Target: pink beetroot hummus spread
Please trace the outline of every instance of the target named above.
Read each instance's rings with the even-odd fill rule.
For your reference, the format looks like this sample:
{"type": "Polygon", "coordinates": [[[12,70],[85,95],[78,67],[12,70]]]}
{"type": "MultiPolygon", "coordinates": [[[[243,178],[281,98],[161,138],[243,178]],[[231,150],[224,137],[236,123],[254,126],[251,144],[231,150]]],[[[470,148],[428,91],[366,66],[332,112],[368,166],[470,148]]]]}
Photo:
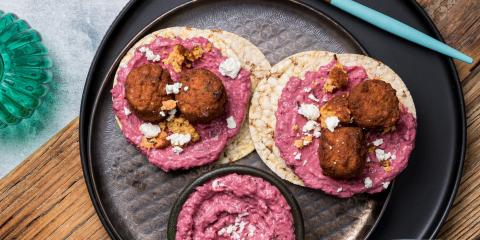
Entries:
{"type": "Polygon", "coordinates": [[[269,240],[273,239],[282,240],[291,240],[295,239],[293,220],[290,207],[284,197],[277,188],[261,178],[247,175],[241,175],[233,173],[207,182],[203,185],[196,188],[183,205],[177,220],[176,240],[205,240],[222,239],[269,240]]]}
{"type": "MultiPolygon", "coordinates": [[[[219,66],[227,57],[222,56],[221,52],[218,48],[212,47],[211,51],[205,52],[201,58],[195,61],[192,65],[193,68],[201,68],[208,69],[219,77],[222,81],[227,94],[226,115],[207,124],[193,124],[201,138],[199,142],[193,143],[183,147],[183,151],[179,154],[173,152],[171,146],[163,149],[147,149],[140,147],[140,143],[143,136],[138,127],[144,122],[132,113],[127,115],[124,110],[129,108],[128,103],[125,97],[125,84],[127,76],[131,70],[149,62],[143,53],[138,50],[142,47],[147,47],[155,54],[160,56],[162,60],[167,58],[175,45],[180,44],[189,49],[193,49],[196,46],[208,47],[209,42],[206,38],[200,37],[188,39],[171,39],[159,37],[151,43],[137,48],[134,55],[126,66],[121,66],[117,75],[117,84],[112,88],[113,104],[113,109],[122,126],[122,132],[129,141],[140,149],[143,154],[145,154],[150,162],[165,171],[180,169],[186,169],[206,164],[216,160],[224,149],[227,143],[239,132],[245,117],[251,93],[251,85],[250,74],[246,69],[241,69],[237,77],[234,79],[221,75],[219,71],[219,66]],[[232,116],[235,121],[236,128],[227,128],[226,118],[232,116]]],[[[173,81],[178,81],[179,74],[174,72],[171,65],[166,65],[161,61],[155,61],[154,64],[158,64],[169,70],[173,81]]]]}
{"type": "Polygon", "coordinates": [[[278,108],[276,115],[275,144],[279,148],[281,157],[285,160],[286,164],[294,170],[295,174],[301,178],[307,187],[323,190],[327,193],[341,197],[349,197],[355,194],[364,192],[371,193],[379,192],[388,187],[390,183],[407,165],[409,157],[413,149],[416,132],[416,118],[402,106],[399,120],[396,125],[396,130],[389,133],[381,134],[373,130],[366,131],[366,143],[371,143],[378,139],[376,148],[391,156],[389,160],[392,165],[388,168],[384,167],[379,160],[375,151],[368,151],[365,170],[357,180],[342,181],[336,180],[323,175],[318,156],[318,149],[320,145],[320,138],[314,138],[313,142],[301,149],[297,149],[292,143],[302,135],[301,131],[295,131],[291,128],[296,124],[301,130],[307,121],[304,117],[297,113],[298,107],[301,103],[314,104],[319,108],[334,96],[349,91],[356,85],[367,79],[367,74],[362,66],[344,66],[349,76],[348,87],[342,91],[338,91],[333,94],[323,92],[323,86],[329,71],[337,63],[333,61],[315,71],[307,72],[303,80],[293,77],[287,83],[278,102],[278,108]],[[313,81],[318,83],[309,93],[304,89],[311,87],[313,81]],[[308,97],[311,92],[319,101],[315,101],[308,97]],[[298,153],[302,153],[299,160],[298,153]]]}

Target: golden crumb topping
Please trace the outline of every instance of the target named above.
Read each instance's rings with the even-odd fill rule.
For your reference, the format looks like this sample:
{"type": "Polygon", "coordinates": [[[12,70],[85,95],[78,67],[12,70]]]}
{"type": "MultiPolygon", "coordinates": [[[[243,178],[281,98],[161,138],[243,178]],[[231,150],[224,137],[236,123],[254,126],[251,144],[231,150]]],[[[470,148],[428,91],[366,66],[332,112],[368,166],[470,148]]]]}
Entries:
{"type": "Polygon", "coordinates": [[[162,101],[162,103],[161,110],[163,111],[167,111],[175,109],[177,105],[177,101],[173,100],[169,100],[165,101],[162,101]]]}
{"type": "Polygon", "coordinates": [[[175,45],[170,53],[167,58],[163,60],[163,63],[167,65],[171,65],[174,71],[178,73],[182,71],[182,65],[191,68],[191,63],[203,56],[203,53],[210,51],[212,47],[210,43],[205,47],[205,49],[200,46],[196,46],[191,50],[188,49],[181,45],[175,45]]]}
{"type": "Polygon", "coordinates": [[[148,149],[153,149],[151,148],[159,149],[164,148],[170,145],[170,142],[166,139],[168,135],[166,131],[166,124],[162,122],[162,123],[159,124],[161,131],[158,135],[158,136],[153,138],[149,138],[143,137],[141,141],[140,146],[145,148],[148,149]]]}
{"type": "Polygon", "coordinates": [[[189,121],[181,117],[176,117],[178,118],[175,118],[171,121],[167,123],[167,127],[170,132],[174,133],[189,134],[191,137],[191,142],[196,142],[200,140],[200,136],[196,130],[189,122],[189,121]]]}
{"type": "Polygon", "coordinates": [[[348,75],[341,64],[337,63],[330,71],[323,87],[325,92],[329,93],[333,93],[336,90],[346,87],[348,84],[348,75]]]}

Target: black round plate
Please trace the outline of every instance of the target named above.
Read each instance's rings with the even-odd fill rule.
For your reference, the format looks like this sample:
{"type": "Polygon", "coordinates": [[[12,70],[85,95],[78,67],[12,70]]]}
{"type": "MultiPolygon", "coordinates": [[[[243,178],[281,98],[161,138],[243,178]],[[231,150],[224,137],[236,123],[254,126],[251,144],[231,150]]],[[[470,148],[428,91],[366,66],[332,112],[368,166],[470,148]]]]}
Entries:
{"type": "MultiPolygon", "coordinates": [[[[176,9],[159,22],[154,19],[186,2],[181,0],[165,1],[145,0],[130,2],[116,19],[104,39],[94,59],[85,86],[80,116],[80,139],[82,162],[85,177],[91,198],[103,224],[113,239],[125,239],[138,238],[147,239],[164,237],[168,212],[173,201],[186,182],[207,171],[210,167],[200,168],[196,170],[166,174],[152,166],[123,138],[114,121],[109,90],[112,84],[112,69],[127,46],[147,32],[160,28],[188,22],[194,26],[205,27],[205,21],[195,21],[197,17],[223,13],[224,20],[254,5],[264,10],[245,13],[249,17],[232,19],[220,27],[228,30],[245,29],[250,31],[236,32],[247,38],[258,33],[278,33],[275,28],[282,28],[291,34],[274,34],[265,38],[292,43],[283,47],[274,41],[263,41],[258,36],[255,42],[273,64],[292,53],[324,46],[327,50],[343,52],[361,52],[362,48],[339,26],[320,13],[291,1],[258,1],[253,0],[211,1],[195,1],[191,7],[176,9]],[[249,28],[247,23],[241,26],[236,23],[248,20],[271,10],[280,11],[280,15],[273,14],[265,22],[265,28],[249,28]],[[237,11],[214,11],[216,6],[224,6],[237,11]],[[331,38],[322,38],[319,29],[331,38]],[[196,9],[198,15],[187,15],[196,9]],[[210,7],[201,9],[202,3],[210,7]],[[268,52],[270,48],[278,51],[268,52]]],[[[352,33],[372,56],[384,62],[395,70],[402,78],[411,92],[417,108],[418,126],[416,146],[407,169],[398,177],[383,215],[370,237],[374,239],[413,238],[430,238],[435,236],[451,204],[458,185],[465,151],[465,117],[463,99],[457,75],[452,60],[383,32],[317,0],[305,0],[307,4],[326,13],[352,33]]],[[[290,188],[303,208],[306,230],[306,239],[354,237],[359,238],[367,236],[386,201],[386,194],[370,196],[363,195],[346,200],[335,199],[315,191],[297,187],[290,184],[290,188]],[[354,227],[352,222],[359,221],[357,216],[367,216],[366,224],[354,227]],[[331,221],[322,223],[326,213],[331,221]]],[[[440,38],[434,26],[419,6],[412,1],[393,0],[387,1],[361,1],[422,31],[440,38]]],[[[262,168],[266,167],[252,154],[240,162],[262,168]]],[[[208,26],[215,27],[216,22],[212,20],[208,26]]]]}
{"type": "Polygon", "coordinates": [[[183,205],[195,188],[202,185],[206,182],[212,179],[229,174],[234,173],[253,176],[260,177],[267,181],[277,188],[285,198],[290,207],[294,223],[295,233],[295,240],[304,240],[304,229],[302,213],[298,204],[293,194],[289,190],[280,178],[270,173],[249,166],[237,165],[230,165],[232,166],[221,167],[207,173],[199,177],[182,190],[173,206],[169,217],[167,235],[169,240],[175,240],[177,219],[183,205]]]}

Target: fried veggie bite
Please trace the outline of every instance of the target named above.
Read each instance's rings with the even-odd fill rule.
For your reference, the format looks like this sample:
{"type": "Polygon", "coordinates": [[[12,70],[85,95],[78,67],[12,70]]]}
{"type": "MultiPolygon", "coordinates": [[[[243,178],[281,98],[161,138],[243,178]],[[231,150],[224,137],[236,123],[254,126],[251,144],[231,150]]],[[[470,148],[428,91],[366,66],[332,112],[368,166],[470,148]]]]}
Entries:
{"type": "Polygon", "coordinates": [[[325,92],[329,93],[333,93],[337,90],[344,88],[348,85],[348,75],[341,64],[337,63],[330,71],[327,78],[323,88],[325,92]]]}
{"type": "Polygon", "coordinates": [[[225,106],[227,99],[226,93],[222,82],[215,74],[208,70],[204,69],[193,69],[191,70],[183,71],[178,81],[184,86],[184,89],[175,96],[181,115],[189,121],[193,123],[207,123],[224,114],[225,110],[225,106]],[[185,91],[185,86],[187,90],[185,91]]]}
{"type": "Polygon", "coordinates": [[[159,65],[153,64],[146,64],[132,70],[127,77],[125,85],[125,94],[131,110],[142,120],[150,122],[157,122],[161,121],[165,118],[160,115],[163,100],[164,101],[170,100],[173,98],[165,93],[165,86],[171,82],[170,74],[159,65]]]}
{"type": "Polygon", "coordinates": [[[395,125],[398,120],[400,115],[399,102],[398,98],[396,96],[396,92],[389,83],[379,80],[366,80],[353,88],[348,99],[348,106],[352,113],[353,121],[361,127],[368,128],[389,128],[395,125]]]}
{"type": "Polygon", "coordinates": [[[340,95],[338,95],[329,100],[326,104],[321,107],[320,112],[320,116],[321,126],[325,128],[327,124],[325,122],[327,117],[336,116],[340,121],[340,123],[347,124],[347,123],[351,123],[351,112],[348,107],[348,93],[344,93],[340,95]]]}
{"type": "Polygon", "coordinates": [[[331,178],[343,180],[353,179],[359,176],[362,172],[365,166],[366,159],[365,140],[362,129],[357,127],[338,127],[333,132],[326,130],[322,130],[321,141],[321,145],[319,149],[319,153],[320,165],[324,175],[331,177],[331,178]]]}

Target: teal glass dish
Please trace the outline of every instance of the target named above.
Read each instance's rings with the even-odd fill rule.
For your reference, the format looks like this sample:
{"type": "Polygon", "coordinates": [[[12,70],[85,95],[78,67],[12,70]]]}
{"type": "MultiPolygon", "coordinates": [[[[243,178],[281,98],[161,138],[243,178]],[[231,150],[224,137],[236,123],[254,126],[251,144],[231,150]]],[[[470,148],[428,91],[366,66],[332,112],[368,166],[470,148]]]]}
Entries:
{"type": "Polygon", "coordinates": [[[52,79],[52,71],[51,73],[52,62],[48,56],[48,52],[44,45],[42,44],[40,34],[29,26],[24,20],[18,18],[13,14],[0,11],[0,129],[18,123],[23,119],[29,118],[40,105],[43,98],[49,90],[49,83],[52,79]]]}

